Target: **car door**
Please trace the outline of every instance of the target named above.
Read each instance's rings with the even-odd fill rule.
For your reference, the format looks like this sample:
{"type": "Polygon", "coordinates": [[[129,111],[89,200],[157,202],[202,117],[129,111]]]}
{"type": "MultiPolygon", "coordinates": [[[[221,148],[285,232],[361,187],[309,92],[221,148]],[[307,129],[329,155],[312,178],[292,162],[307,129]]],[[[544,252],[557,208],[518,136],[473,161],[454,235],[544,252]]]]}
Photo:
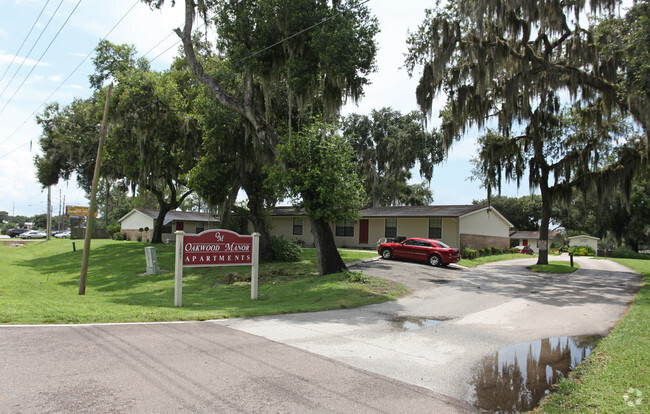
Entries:
{"type": "Polygon", "coordinates": [[[416,244],[413,247],[411,255],[411,260],[423,261],[427,260],[431,251],[431,245],[429,242],[422,240],[418,240],[416,244]]]}
{"type": "Polygon", "coordinates": [[[415,246],[416,240],[406,240],[394,249],[393,254],[395,258],[408,259],[412,259],[412,255],[413,255],[412,251],[415,246]]]}

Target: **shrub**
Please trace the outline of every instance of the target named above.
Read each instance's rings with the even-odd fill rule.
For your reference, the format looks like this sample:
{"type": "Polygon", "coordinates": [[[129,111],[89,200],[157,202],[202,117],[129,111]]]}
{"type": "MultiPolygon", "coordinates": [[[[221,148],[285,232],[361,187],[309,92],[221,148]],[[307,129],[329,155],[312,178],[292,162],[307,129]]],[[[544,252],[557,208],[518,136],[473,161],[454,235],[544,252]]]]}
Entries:
{"type": "Polygon", "coordinates": [[[633,259],[650,260],[650,255],[643,253],[638,253],[628,248],[620,247],[612,250],[612,257],[617,258],[628,258],[633,259]]]}
{"type": "Polygon", "coordinates": [[[116,233],[119,233],[121,229],[121,226],[119,225],[109,225],[106,230],[108,235],[113,238],[115,239],[115,237],[116,233]]]}
{"type": "Polygon", "coordinates": [[[472,260],[476,259],[478,256],[477,249],[465,248],[461,251],[461,256],[463,259],[472,260]]]}
{"type": "Polygon", "coordinates": [[[493,255],[497,255],[502,253],[501,249],[497,247],[491,247],[491,254],[493,255]]]}
{"type": "Polygon", "coordinates": [[[572,246],[567,250],[575,256],[595,256],[596,254],[595,250],[592,247],[588,246],[572,246]]]}
{"type": "Polygon", "coordinates": [[[113,234],[113,239],[116,240],[126,240],[127,236],[126,232],[117,232],[113,234]]]}
{"type": "Polygon", "coordinates": [[[289,262],[296,262],[300,260],[301,252],[301,247],[292,241],[281,236],[271,236],[271,248],[276,260],[280,261],[289,262]]]}
{"type": "Polygon", "coordinates": [[[481,248],[479,252],[479,256],[488,256],[492,254],[490,248],[481,248]]]}
{"type": "Polygon", "coordinates": [[[508,249],[508,253],[519,253],[519,249],[516,247],[512,247],[508,249]]]}
{"type": "Polygon", "coordinates": [[[142,241],[142,235],[140,234],[139,233],[136,237],[137,241],[140,242],[142,241]]]}

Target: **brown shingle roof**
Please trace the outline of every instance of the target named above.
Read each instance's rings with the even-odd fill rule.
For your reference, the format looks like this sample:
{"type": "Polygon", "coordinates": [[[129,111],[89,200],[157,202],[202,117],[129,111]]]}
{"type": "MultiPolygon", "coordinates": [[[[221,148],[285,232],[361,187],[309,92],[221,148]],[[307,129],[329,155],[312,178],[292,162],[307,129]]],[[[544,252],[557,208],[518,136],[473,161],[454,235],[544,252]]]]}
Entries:
{"type": "MultiPolygon", "coordinates": [[[[178,211],[169,211],[166,215],[163,224],[167,224],[173,221],[184,221],[207,222],[218,222],[220,221],[218,217],[207,213],[190,212],[178,211]]],[[[142,213],[155,220],[158,216],[159,210],[153,209],[140,208],[136,208],[136,210],[142,213]]]]}
{"type": "MultiPolygon", "coordinates": [[[[540,231],[517,231],[510,234],[510,238],[517,239],[540,239],[540,231]]],[[[549,241],[554,239],[561,234],[556,231],[550,231],[548,234],[549,241]]]]}
{"type": "Polygon", "coordinates": [[[438,206],[398,206],[374,207],[360,210],[364,218],[403,217],[459,217],[486,208],[486,205],[442,205],[438,206]]]}
{"type": "MultiPolygon", "coordinates": [[[[459,217],[486,208],[486,205],[443,205],[439,206],[394,206],[374,207],[363,209],[360,212],[363,218],[407,217],[459,217]]],[[[297,213],[295,208],[291,206],[287,207],[274,207],[271,216],[287,216],[306,215],[305,211],[301,209],[297,213]]]]}

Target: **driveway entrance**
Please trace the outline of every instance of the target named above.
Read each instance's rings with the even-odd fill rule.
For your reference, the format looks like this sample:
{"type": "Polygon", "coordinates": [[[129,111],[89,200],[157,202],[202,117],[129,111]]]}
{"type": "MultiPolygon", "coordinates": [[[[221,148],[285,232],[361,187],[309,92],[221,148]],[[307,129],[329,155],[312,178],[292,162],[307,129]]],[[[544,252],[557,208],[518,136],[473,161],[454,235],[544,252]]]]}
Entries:
{"type": "Polygon", "coordinates": [[[384,375],[455,398],[470,401],[473,393],[468,384],[472,370],[483,358],[508,345],[551,337],[595,334],[606,335],[622,317],[639,285],[640,276],[624,267],[609,261],[578,258],[581,269],[571,274],[557,275],[534,273],[526,268],[536,261],[530,258],[490,264],[464,270],[458,267],[437,268],[417,263],[381,260],[360,265],[355,270],[396,280],[412,289],[412,294],[396,301],[354,309],[217,321],[215,323],[284,343],[366,370],[384,375]]]}

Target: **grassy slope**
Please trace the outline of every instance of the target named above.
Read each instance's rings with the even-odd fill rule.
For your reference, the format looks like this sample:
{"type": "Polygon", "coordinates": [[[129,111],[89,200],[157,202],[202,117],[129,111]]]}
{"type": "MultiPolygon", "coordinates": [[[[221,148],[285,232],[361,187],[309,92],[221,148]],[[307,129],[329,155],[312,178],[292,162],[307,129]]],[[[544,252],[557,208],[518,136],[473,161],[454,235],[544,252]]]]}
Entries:
{"type": "Polygon", "coordinates": [[[579,366],[569,379],[563,380],[559,385],[559,391],[545,400],[538,411],[550,413],[585,413],[589,412],[612,413],[646,413],[650,411],[650,261],[627,259],[612,259],[644,275],[643,284],[628,312],[612,333],[601,341],[588,360],[579,366]],[[640,397],[640,404],[635,404],[640,397]]]}
{"type": "MultiPolygon", "coordinates": [[[[11,247],[9,242],[2,242],[0,250],[0,323],[21,324],[185,320],[196,320],[320,310],[358,306],[390,300],[407,292],[405,288],[379,278],[369,278],[367,283],[349,283],[347,278],[340,274],[321,277],[317,275],[316,255],[313,249],[304,249],[302,261],[295,263],[263,264],[260,269],[259,300],[250,300],[250,266],[237,266],[205,268],[185,268],[183,284],[183,308],[173,307],[174,289],[174,272],[155,275],[138,275],[145,271],[144,243],[93,240],[89,264],[86,295],[77,295],[83,242],[76,240],[77,252],[72,252],[72,242],[68,240],[28,242],[26,247],[11,247]]],[[[174,270],[174,246],[156,245],[158,263],[162,269],[174,270]]],[[[377,255],[373,252],[366,253],[342,251],[341,255],[347,263],[377,255]]]]}

